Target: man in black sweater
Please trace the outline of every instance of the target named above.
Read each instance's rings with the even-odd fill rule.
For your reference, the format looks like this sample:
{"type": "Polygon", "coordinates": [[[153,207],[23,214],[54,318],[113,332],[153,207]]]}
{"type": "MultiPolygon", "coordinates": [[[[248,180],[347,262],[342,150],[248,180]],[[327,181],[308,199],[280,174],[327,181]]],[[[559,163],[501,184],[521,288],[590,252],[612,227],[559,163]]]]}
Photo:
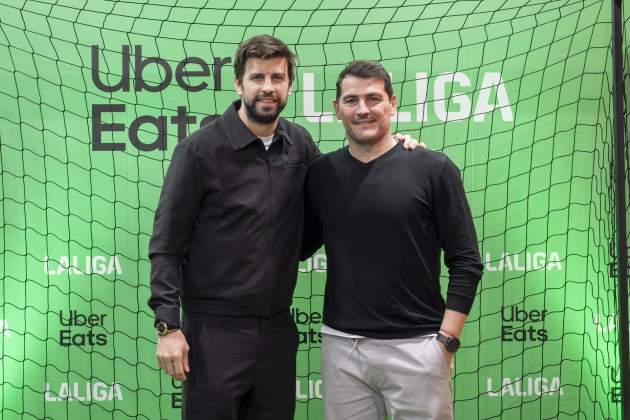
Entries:
{"type": "Polygon", "coordinates": [[[324,242],[328,259],[328,273],[325,298],[322,354],[325,391],[325,411],[327,420],[340,419],[382,420],[388,413],[395,419],[452,419],[452,397],[450,387],[450,366],[467,315],[471,308],[482,270],[472,218],[457,167],[444,154],[427,150],[405,151],[392,139],[389,120],[397,108],[389,74],[380,64],[368,61],[350,63],[339,76],[334,107],[346,130],[350,146],[319,158],[310,166],[306,183],[306,225],[303,258],[308,256],[324,242]],[[450,272],[446,301],[441,297],[439,280],[442,249],[450,272]]]}

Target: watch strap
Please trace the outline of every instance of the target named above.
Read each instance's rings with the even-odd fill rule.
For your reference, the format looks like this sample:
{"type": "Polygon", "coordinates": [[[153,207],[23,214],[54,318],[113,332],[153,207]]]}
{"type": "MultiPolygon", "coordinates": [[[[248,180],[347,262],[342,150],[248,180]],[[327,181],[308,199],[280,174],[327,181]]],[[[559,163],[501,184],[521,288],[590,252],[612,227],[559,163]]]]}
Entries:
{"type": "Polygon", "coordinates": [[[451,353],[455,353],[459,348],[461,344],[459,339],[457,337],[453,337],[447,336],[439,332],[438,331],[436,338],[436,340],[444,344],[446,350],[450,352],[451,353]]]}

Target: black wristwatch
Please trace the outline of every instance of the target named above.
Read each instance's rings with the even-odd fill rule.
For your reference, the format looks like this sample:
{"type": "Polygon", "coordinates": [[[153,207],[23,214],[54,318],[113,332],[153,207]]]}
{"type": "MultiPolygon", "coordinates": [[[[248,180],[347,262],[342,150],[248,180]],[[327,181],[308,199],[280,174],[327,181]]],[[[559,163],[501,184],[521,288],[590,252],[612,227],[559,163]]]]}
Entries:
{"type": "Polygon", "coordinates": [[[447,351],[451,353],[455,353],[459,348],[461,344],[459,339],[456,337],[452,337],[444,335],[439,332],[438,331],[436,338],[436,340],[444,344],[445,347],[447,351]]]}
{"type": "Polygon", "coordinates": [[[157,335],[161,337],[163,337],[169,334],[178,330],[178,328],[169,329],[168,324],[164,321],[160,320],[162,321],[159,321],[155,324],[156,328],[157,335]]]}

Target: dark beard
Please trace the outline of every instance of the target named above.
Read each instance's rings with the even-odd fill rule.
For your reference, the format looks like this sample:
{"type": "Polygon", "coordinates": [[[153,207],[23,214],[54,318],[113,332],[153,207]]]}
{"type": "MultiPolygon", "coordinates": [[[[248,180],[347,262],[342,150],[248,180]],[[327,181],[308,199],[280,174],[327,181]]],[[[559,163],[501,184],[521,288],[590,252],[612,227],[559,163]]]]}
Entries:
{"type": "Polygon", "coordinates": [[[256,102],[260,101],[256,97],[253,102],[248,102],[243,99],[242,101],[245,107],[246,112],[249,118],[254,121],[260,124],[267,125],[273,123],[278,117],[286,105],[286,102],[282,103],[282,102],[278,100],[276,110],[273,114],[260,114],[256,109],[256,102]]]}

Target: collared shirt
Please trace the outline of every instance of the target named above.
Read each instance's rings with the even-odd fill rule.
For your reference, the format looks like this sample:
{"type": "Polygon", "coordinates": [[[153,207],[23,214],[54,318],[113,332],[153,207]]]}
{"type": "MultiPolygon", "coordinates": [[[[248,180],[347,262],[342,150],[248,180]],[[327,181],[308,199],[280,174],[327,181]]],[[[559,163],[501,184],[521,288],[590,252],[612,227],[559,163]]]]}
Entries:
{"type": "Polygon", "coordinates": [[[241,101],[237,101],[220,117],[191,135],[175,147],[156,211],[149,251],[151,262],[151,296],[149,304],[156,314],[156,320],[165,320],[169,326],[179,327],[180,298],[184,311],[232,315],[263,316],[289,309],[296,280],[304,217],[303,186],[307,167],[319,152],[308,132],[303,128],[280,118],[272,144],[267,151],[261,140],[244,125],[237,113],[241,101]]]}

